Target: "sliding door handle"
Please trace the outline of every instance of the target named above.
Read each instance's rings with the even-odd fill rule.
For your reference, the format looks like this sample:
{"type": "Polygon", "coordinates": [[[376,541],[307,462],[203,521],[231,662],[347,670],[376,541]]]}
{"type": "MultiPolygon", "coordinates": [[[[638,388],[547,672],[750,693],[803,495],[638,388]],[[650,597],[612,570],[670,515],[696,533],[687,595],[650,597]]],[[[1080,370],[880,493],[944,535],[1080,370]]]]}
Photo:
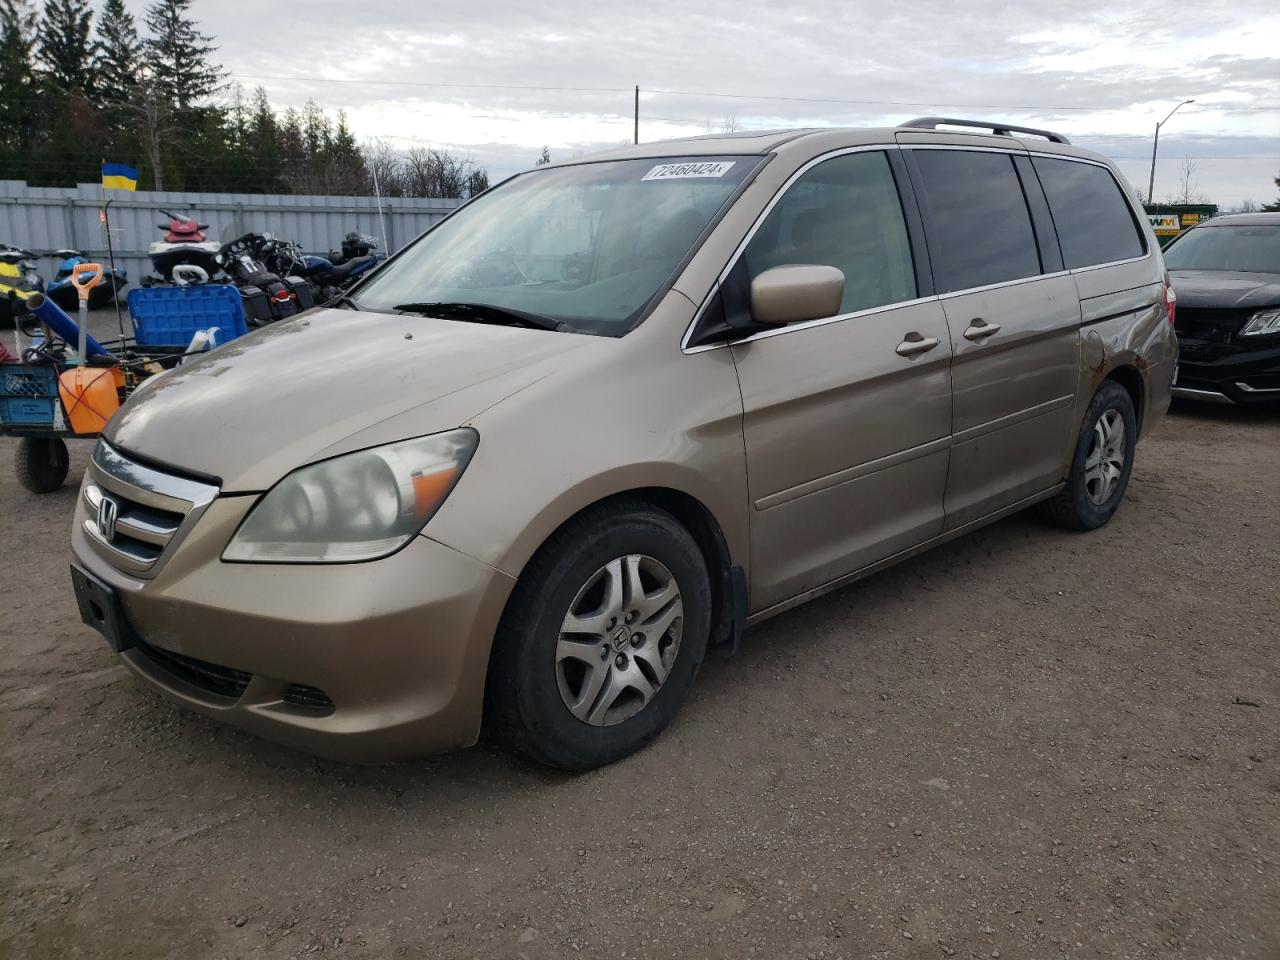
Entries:
{"type": "Polygon", "coordinates": [[[1001,328],[1000,324],[989,323],[979,317],[973,319],[969,327],[963,332],[963,336],[970,341],[978,342],[997,333],[1001,328]]]}
{"type": "Polygon", "coordinates": [[[931,351],[939,345],[941,341],[937,338],[926,338],[917,332],[913,332],[906,335],[903,341],[895,348],[898,355],[908,358],[913,358],[918,355],[931,351]]]}

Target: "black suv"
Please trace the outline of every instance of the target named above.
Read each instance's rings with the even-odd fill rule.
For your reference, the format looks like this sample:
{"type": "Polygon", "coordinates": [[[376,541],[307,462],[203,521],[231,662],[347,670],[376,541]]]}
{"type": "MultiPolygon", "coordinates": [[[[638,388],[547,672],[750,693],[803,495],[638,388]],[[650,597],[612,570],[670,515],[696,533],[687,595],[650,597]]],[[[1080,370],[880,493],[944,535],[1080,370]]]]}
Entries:
{"type": "Polygon", "coordinates": [[[1179,369],[1172,392],[1174,396],[1224,403],[1280,402],[1280,212],[1218,216],[1180,235],[1165,249],[1165,259],[1177,297],[1176,330],[1180,347],[1179,369]]]}

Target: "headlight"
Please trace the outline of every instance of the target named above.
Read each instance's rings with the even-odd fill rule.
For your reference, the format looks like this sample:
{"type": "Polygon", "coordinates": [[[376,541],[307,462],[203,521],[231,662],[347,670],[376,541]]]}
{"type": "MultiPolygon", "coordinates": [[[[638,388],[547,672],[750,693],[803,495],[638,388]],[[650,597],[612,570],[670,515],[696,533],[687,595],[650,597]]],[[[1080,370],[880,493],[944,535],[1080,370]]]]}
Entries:
{"type": "Polygon", "coordinates": [[[1247,336],[1280,333],[1280,308],[1266,311],[1255,313],[1240,331],[1240,336],[1247,336]]]}
{"type": "Polygon", "coordinates": [[[478,433],[468,428],[355,452],[300,468],[284,478],[257,503],[230,541],[221,558],[228,561],[291,563],[338,563],[376,559],[392,553],[418,534],[449,494],[471,458],[478,441],[478,433]]]}

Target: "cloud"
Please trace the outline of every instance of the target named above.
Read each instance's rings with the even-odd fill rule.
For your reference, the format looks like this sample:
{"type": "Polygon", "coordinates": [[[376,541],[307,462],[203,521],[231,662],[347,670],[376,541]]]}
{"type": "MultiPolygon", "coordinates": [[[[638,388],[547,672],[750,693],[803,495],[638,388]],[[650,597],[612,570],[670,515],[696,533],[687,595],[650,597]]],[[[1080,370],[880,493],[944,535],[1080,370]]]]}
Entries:
{"type": "Polygon", "coordinates": [[[299,106],[311,98],[329,110],[345,109],[357,135],[419,139],[468,152],[499,176],[532,163],[544,142],[557,157],[631,138],[633,85],[641,86],[641,136],[646,140],[708,131],[732,119],[743,129],[806,125],[882,125],[923,114],[981,116],[1057,129],[1126,158],[1147,152],[1154,123],[1182,98],[1195,97],[1162,134],[1162,165],[1198,155],[1203,191],[1221,202],[1270,198],[1280,161],[1280,108],[1280,88],[1280,8],[1271,0],[1206,5],[1190,0],[1139,0],[1125,4],[1067,0],[1022,4],[978,0],[891,5],[870,0],[796,0],[784,5],[743,4],[729,0],[618,2],[563,0],[553,4],[484,0],[463,4],[415,4],[385,0],[311,0],[305,5],[224,0],[194,8],[219,43],[221,60],[246,88],[261,84],[277,104],[299,106]]]}

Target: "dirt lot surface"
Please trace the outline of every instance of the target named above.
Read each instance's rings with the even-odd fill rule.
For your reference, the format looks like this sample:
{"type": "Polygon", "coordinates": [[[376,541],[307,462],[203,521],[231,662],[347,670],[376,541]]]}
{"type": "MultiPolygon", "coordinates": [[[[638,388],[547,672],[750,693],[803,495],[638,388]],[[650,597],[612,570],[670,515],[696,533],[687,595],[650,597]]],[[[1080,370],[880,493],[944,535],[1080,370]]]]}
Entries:
{"type": "MultiPolygon", "coordinates": [[[[735,660],[708,662],[681,717],[653,747],[611,768],[573,777],[530,766],[491,746],[399,767],[353,768],[321,763],[180,711],[133,681],[96,634],[79,624],[67,577],[68,523],[75,487],[38,499],[12,481],[12,442],[0,445],[0,958],[433,957],[1020,958],[1280,958],[1280,413],[1185,406],[1141,447],[1129,501],[1105,531],[1072,536],[1020,515],[760,626],[735,660]]],[[[73,449],[73,477],[89,453],[84,443],[73,449]]]]}

